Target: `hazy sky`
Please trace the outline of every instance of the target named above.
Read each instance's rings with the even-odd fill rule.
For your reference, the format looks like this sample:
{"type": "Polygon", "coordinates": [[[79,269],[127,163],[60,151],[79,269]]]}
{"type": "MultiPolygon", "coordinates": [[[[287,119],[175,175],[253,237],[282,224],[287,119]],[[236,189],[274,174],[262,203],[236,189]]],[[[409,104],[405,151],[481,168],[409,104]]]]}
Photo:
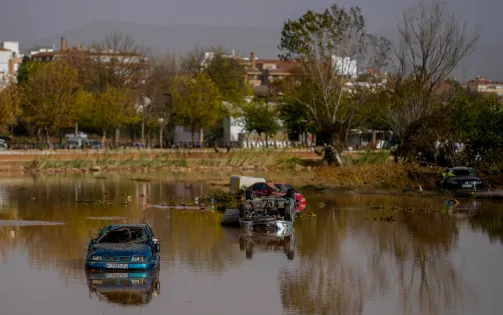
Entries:
{"type": "MultiPolygon", "coordinates": [[[[151,24],[193,24],[216,25],[241,25],[280,29],[284,20],[298,17],[308,9],[320,10],[335,2],[328,0],[171,0],[52,0],[0,0],[0,40],[19,40],[25,43],[54,35],[95,20],[112,20],[116,19],[151,24]]],[[[483,32],[483,42],[488,42],[493,40],[502,41],[499,33],[503,26],[501,15],[503,11],[503,0],[447,0],[463,20],[468,20],[471,25],[479,24],[483,32]]],[[[370,30],[375,31],[394,26],[403,8],[413,5],[416,0],[340,0],[336,2],[344,6],[357,5],[362,8],[370,30]]]]}

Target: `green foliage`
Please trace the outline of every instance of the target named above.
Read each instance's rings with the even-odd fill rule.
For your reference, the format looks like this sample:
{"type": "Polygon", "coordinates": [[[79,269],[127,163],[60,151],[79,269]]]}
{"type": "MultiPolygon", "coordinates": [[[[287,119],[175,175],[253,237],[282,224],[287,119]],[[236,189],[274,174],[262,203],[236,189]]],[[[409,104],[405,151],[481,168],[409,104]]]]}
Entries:
{"type": "Polygon", "coordinates": [[[190,128],[193,136],[196,130],[213,127],[222,115],[222,106],[221,97],[218,88],[208,76],[203,73],[199,73],[187,80],[179,79],[179,85],[178,90],[174,95],[174,108],[176,115],[176,119],[180,125],[190,128]]]}
{"type": "Polygon", "coordinates": [[[20,114],[20,90],[16,85],[11,85],[6,88],[0,91],[0,126],[5,125],[13,124],[16,120],[16,116],[20,114]]]}
{"type": "Polygon", "coordinates": [[[503,163],[501,163],[501,154],[503,154],[503,106],[498,100],[496,96],[471,95],[465,92],[458,94],[452,106],[452,122],[453,134],[459,139],[466,143],[466,153],[469,162],[476,162],[489,169],[494,168],[501,170],[503,169],[503,163]]]}
{"type": "Polygon", "coordinates": [[[256,101],[248,104],[244,106],[243,110],[244,116],[245,128],[247,132],[251,132],[256,131],[260,135],[265,134],[270,136],[276,134],[278,130],[279,126],[277,120],[277,115],[276,110],[272,109],[266,105],[264,101],[256,101]]]}
{"type": "Polygon", "coordinates": [[[214,55],[212,59],[205,68],[205,72],[217,87],[222,97],[222,100],[234,105],[234,107],[240,106],[246,96],[250,95],[250,91],[244,79],[246,74],[244,67],[239,63],[238,59],[226,57],[220,49],[214,55]]]}
{"type": "Polygon", "coordinates": [[[334,55],[354,55],[358,53],[357,48],[363,49],[364,41],[366,36],[364,19],[360,7],[352,7],[347,11],[335,4],[320,14],[309,10],[300,18],[296,21],[289,20],[285,22],[282,32],[281,44],[279,49],[287,52],[281,56],[285,59],[299,59],[304,60],[312,58],[330,58],[334,55]],[[347,39],[352,38],[353,45],[348,45],[347,39]],[[346,51],[341,51],[343,47],[347,48],[346,51]]]}
{"type": "Polygon", "coordinates": [[[18,84],[22,85],[31,79],[41,67],[43,63],[36,61],[31,60],[28,56],[24,56],[22,62],[19,67],[17,75],[17,78],[18,84]]]}
{"type": "Polygon", "coordinates": [[[283,53],[280,57],[288,60],[294,59],[300,62],[301,68],[300,84],[294,82],[287,85],[285,91],[286,97],[292,99],[288,103],[292,104],[296,103],[305,106],[312,121],[316,126],[318,131],[329,134],[332,142],[341,142],[345,140],[346,131],[359,123],[356,118],[360,118],[359,112],[362,102],[366,101],[365,95],[370,91],[366,88],[354,87],[352,92],[348,91],[346,84],[351,81],[347,74],[351,69],[351,63],[346,59],[332,59],[335,57],[357,59],[376,68],[382,66],[386,63],[390,49],[389,41],[368,34],[365,29],[365,20],[359,7],[352,7],[347,10],[335,4],[319,14],[310,10],[296,21],[289,20],[284,23],[281,41],[279,48],[283,53]]]}
{"type": "Polygon", "coordinates": [[[23,86],[23,104],[25,117],[34,125],[47,131],[50,129],[58,129],[64,127],[72,126],[76,121],[81,108],[78,104],[78,98],[80,87],[77,77],[77,72],[64,62],[56,62],[43,65],[23,86]]]}
{"type": "Polygon", "coordinates": [[[102,92],[87,93],[82,96],[83,102],[87,103],[86,111],[92,121],[103,130],[103,142],[106,138],[106,131],[112,127],[116,128],[127,123],[133,123],[138,121],[138,116],[135,107],[134,98],[132,92],[126,87],[119,88],[110,86],[106,86],[102,92]]]}

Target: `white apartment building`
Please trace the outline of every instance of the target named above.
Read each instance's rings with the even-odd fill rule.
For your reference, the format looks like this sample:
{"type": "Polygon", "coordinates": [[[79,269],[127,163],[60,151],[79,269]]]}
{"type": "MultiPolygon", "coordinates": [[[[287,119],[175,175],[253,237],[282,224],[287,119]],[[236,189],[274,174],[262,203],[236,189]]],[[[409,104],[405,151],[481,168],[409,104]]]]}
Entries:
{"type": "Polygon", "coordinates": [[[332,64],[337,74],[345,76],[348,76],[352,78],[356,78],[358,75],[357,61],[348,57],[341,57],[334,55],[332,55],[332,64]]]}

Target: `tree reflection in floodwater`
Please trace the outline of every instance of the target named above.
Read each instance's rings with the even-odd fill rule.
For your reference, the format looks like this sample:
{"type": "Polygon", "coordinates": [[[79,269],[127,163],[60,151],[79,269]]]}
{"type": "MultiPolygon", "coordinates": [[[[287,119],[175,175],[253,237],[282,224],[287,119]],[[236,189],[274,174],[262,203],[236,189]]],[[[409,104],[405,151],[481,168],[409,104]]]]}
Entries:
{"type": "Polygon", "coordinates": [[[479,211],[468,217],[469,223],[472,229],[476,231],[481,231],[488,235],[488,236],[491,241],[495,241],[499,240],[500,243],[503,244],[503,212],[493,209],[483,211],[479,211]]]}
{"type": "Polygon", "coordinates": [[[412,213],[394,211],[392,215],[397,217],[396,223],[374,222],[368,219],[380,212],[369,208],[378,204],[406,208],[412,205],[436,210],[441,207],[436,199],[399,198],[378,196],[339,196],[324,203],[334,205],[317,211],[318,215],[315,222],[303,222],[296,225],[296,229],[299,235],[298,250],[301,265],[296,269],[286,269],[279,274],[282,301],[285,309],[303,314],[363,314],[365,304],[382,295],[391,294],[393,290],[398,290],[397,313],[404,314],[439,314],[456,313],[457,308],[462,306],[464,285],[449,256],[451,251],[456,245],[458,231],[456,219],[448,214],[434,213],[412,213]],[[358,209],[346,210],[358,204],[358,209]]]}
{"type": "MultiPolygon", "coordinates": [[[[239,233],[230,236],[220,225],[221,214],[206,211],[172,210],[153,208],[143,209],[144,202],[154,204],[169,201],[177,195],[190,202],[196,196],[208,193],[211,188],[193,183],[190,187],[170,182],[142,182],[107,173],[107,179],[88,176],[40,176],[19,178],[12,182],[1,182],[0,220],[64,221],[65,226],[0,227],[0,252],[3,263],[8,262],[9,254],[17,250],[26,252],[33,266],[58,270],[63,281],[81,281],[85,276],[83,269],[85,253],[91,231],[96,231],[109,222],[150,222],[161,243],[161,270],[177,272],[186,270],[193,274],[209,274],[213,277],[225,277],[228,270],[237,267],[243,268],[253,277],[253,268],[264,259],[268,266],[283,266],[278,275],[278,288],[285,313],[318,314],[384,314],[372,308],[377,302],[393,308],[389,313],[408,314],[453,314],[469,301],[465,295],[466,287],[452,261],[452,253],[457,247],[459,229],[466,230],[466,222],[475,230],[488,234],[491,239],[502,239],[503,214],[484,210],[462,217],[444,212],[444,198],[341,194],[307,195],[308,211],[316,211],[317,217],[303,216],[295,224],[295,258],[289,262],[287,255],[264,255],[247,262],[245,253],[240,250],[239,233]],[[377,222],[367,219],[377,216],[397,216],[395,223],[377,222]],[[391,207],[435,210],[440,212],[391,211],[391,207]],[[387,205],[386,210],[371,210],[372,206],[387,205]]],[[[284,244],[254,238],[254,251],[279,251],[284,244]]],[[[121,297],[112,294],[109,299],[120,302],[135,303],[134,297],[126,295],[121,297]]],[[[459,208],[470,206],[467,201],[462,200],[459,208]]]]}
{"type": "Polygon", "coordinates": [[[56,221],[64,222],[65,226],[0,227],[0,252],[4,261],[8,260],[8,251],[17,248],[26,249],[32,264],[56,267],[64,276],[83,277],[84,259],[91,232],[96,231],[109,223],[136,223],[145,221],[151,224],[161,244],[161,253],[164,265],[180,263],[194,271],[222,272],[228,264],[236,264],[244,260],[237,249],[227,246],[219,223],[222,215],[212,212],[186,211],[173,211],[155,208],[143,209],[144,202],[157,203],[166,202],[176,197],[189,201],[206,192],[205,186],[195,184],[188,188],[182,183],[139,182],[111,174],[105,179],[94,178],[90,176],[47,176],[27,177],[24,181],[11,185],[7,185],[8,202],[16,205],[0,212],[0,219],[9,220],[23,220],[56,221]]]}

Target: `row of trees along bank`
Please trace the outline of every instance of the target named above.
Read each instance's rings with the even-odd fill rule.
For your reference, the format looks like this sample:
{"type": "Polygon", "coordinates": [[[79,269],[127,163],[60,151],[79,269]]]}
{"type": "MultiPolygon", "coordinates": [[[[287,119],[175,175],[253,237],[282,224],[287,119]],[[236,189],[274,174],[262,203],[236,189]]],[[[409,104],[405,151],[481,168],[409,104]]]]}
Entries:
{"type": "Polygon", "coordinates": [[[413,8],[405,10],[396,28],[397,38],[392,41],[368,32],[362,10],[357,7],[344,8],[335,4],[321,12],[308,11],[298,19],[285,21],[279,45],[281,59],[297,61],[296,74],[272,83],[266,97],[277,106],[267,106],[262,99],[246,101],[253,93],[244,80],[246,71],[237,58],[226,57],[222,49],[210,49],[217,52],[209,62],[204,63],[204,50],[196,50],[182,56],[170,54],[154,57],[127,36],[112,34],[93,46],[98,50],[105,46],[132,56],[149,55],[149,59],[142,62],[132,63],[125,59],[113,59],[106,63],[99,58],[89,58],[89,51],[69,50],[55,62],[43,63],[25,59],[19,70],[18,82],[0,93],[0,123],[5,126],[15,124],[20,132],[48,140],[50,134],[58,134],[59,130],[77,125],[82,129],[102,134],[104,141],[111,130],[135,130],[141,125],[147,139],[169,122],[166,93],[173,97],[175,123],[193,131],[205,130],[207,138],[217,138],[222,132],[219,122],[226,116],[244,117],[247,132],[255,131],[262,135],[274,135],[278,129],[277,119],[281,119],[289,132],[308,132],[326,136],[326,142],[340,151],[345,147],[349,131],[354,128],[389,129],[399,140],[400,155],[409,159],[419,151],[432,151],[436,140],[441,139],[464,142],[465,155],[456,159],[472,163],[482,162],[494,165],[503,148],[501,120],[503,116],[498,98],[471,93],[449,78],[451,73],[465,57],[474,51],[479,37],[478,28],[472,31],[441,3],[427,4],[421,1],[413,8]],[[345,75],[345,67],[352,67],[350,63],[334,61],[333,56],[346,57],[368,66],[372,71],[355,79],[345,75]]]}

